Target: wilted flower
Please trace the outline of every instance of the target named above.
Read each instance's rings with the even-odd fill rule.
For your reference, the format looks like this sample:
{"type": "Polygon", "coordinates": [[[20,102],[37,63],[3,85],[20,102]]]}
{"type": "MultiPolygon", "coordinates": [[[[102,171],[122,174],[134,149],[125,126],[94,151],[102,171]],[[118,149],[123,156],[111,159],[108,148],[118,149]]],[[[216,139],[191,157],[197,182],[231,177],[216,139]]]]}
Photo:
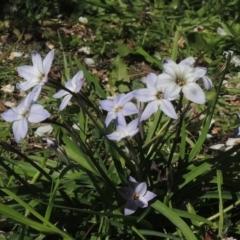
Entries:
{"type": "Polygon", "coordinates": [[[42,86],[45,85],[48,80],[48,74],[50,70],[54,56],[54,50],[51,50],[46,56],[43,61],[39,53],[33,50],[31,55],[32,57],[33,66],[22,66],[17,68],[19,75],[20,76],[26,80],[26,81],[17,84],[17,88],[21,91],[26,91],[31,88],[35,86],[35,95],[34,100],[36,101],[41,91],[42,86]]]}
{"type": "Polygon", "coordinates": [[[177,64],[173,61],[169,59],[165,59],[163,62],[163,66],[164,70],[162,74],[158,75],[157,83],[157,87],[164,86],[176,86],[178,90],[176,91],[179,93],[182,91],[185,97],[189,100],[195,103],[201,104],[205,104],[205,95],[203,91],[200,86],[196,83],[199,79],[203,81],[205,87],[209,89],[212,85],[211,80],[205,76],[207,69],[198,67],[194,68],[193,65],[195,63],[195,59],[193,57],[189,57],[177,64]]]}
{"type": "Polygon", "coordinates": [[[108,139],[113,140],[118,142],[119,141],[125,138],[127,139],[131,139],[139,130],[138,125],[138,119],[136,119],[127,124],[126,123],[123,125],[117,125],[116,131],[111,134],[107,135],[108,139]]]}
{"type": "Polygon", "coordinates": [[[133,93],[136,99],[141,102],[149,102],[147,106],[143,112],[141,116],[140,121],[142,121],[148,118],[159,109],[160,109],[167,115],[172,118],[176,119],[178,118],[174,108],[171,102],[169,101],[177,99],[179,96],[179,92],[177,87],[173,85],[167,86],[168,85],[165,86],[157,85],[157,75],[153,73],[150,73],[147,77],[147,88],[142,89],[133,91],[133,93]]]}
{"type": "Polygon", "coordinates": [[[133,97],[133,95],[131,91],[130,93],[126,94],[123,93],[118,96],[116,96],[112,99],[114,100],[103,100],[99,101],[101,108],[107,111],[108,111],[108,113],[105,122],[106,126],[108,126],[112,120],[116,119],[117,117],[118,124],[123,125],[125,124],[125,117],[123,116],[128,116],[133,114],[137,114],[138,112],[138,110],[136,106],[131,102],[129,102],[133,97]]]}
{"type": "MultiPolygon", "coordinates": [[[[74,77],[65,83],[65,87],[71,91],[72,92],[76,93],[80,91],[82,87],[83,81],[84,83],[84,78],[83,71],[79,71],[74,77]]],[[[59,108],[59,111],[61,111],[65,108],[72,97],[72,94],[65,90],[61,90],[52,96],[54,97],[52,98],[60,98],[64,96],[64,98],[59,108]]]]}
{"type": "Polygon", "coordinates": [[[146,182],[138,183],[134,178],[130,176],[129,179],[128,187],[121,187],[119,190],[119,191],[124,198],[127,199],[127,202],[124,209],[124,215],[130,215],[134,213],[137,209],[138,207],[143,208],[149,207],[148,206],[148,202],[157,196],[153,192],[147,191],[147,186],[146,182]]]}
{"type": "Polygon", "coordinates": [[[233,51],[229,50],[228,51],[224,51],[223,54],[227,59],[229,54],[231,55],[231,64],[232,62],[235,66],[236,67],[240,66],[240,59],[235,55],[233,51]]]}
{"type": "Polygon", "coordinates": [[[14,136],[17,143],[22,139],[26,137],[28,130],[28,121],[31,123],[38,123],[50,117],[50,113],[46,110],[44,109],[42,105],[38,104],[35,104],[33,100],[34,96],[35,95],[31,92],[30,92],[25,99],[22,100],[18,106],[8,110],[5,112],[1,114],[2,118],[6,121],[9,122],[13,122],[13,123],[12,127],[14,136]]]}

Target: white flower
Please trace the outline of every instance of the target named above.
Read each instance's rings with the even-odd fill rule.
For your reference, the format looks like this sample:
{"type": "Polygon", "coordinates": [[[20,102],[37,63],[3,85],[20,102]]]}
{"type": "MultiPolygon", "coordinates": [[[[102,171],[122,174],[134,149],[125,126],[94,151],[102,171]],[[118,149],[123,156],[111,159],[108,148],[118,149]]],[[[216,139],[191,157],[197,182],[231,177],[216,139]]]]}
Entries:
{"type": "Polygon", "coordinates": [[[117,125],[116,131],[111,134],[107,135],[108,139],[113,140],[118,142],[119,141],[125,138],[130,139],[139,131],[139,128],[137,128],[138,124],[138,119],[136,119],[127,124],[125,122],[125,125],[117,125]]]}
{"type": "Polygon", "coordinates": [[[103,109],[109,112],[108,113],[105,122],[106,126],[108,126],[112,120],[116,119],[117,117],[118,124],[123,125],[125,124],[125,120],[124,116],[128,116],[133,114],[137,114],[138,112],[138,110],[136,106],[131,102],[129,102],[133,97],[132,91],[127,94],[125,94],[123,93],[118,96],[116,96],[112,99],[114,100],[103,100],[99,101],[100,104],[102,109],[103,109]]]}
{"type": "Polygon", "coordinates": [[[235,66],[236,67],[240,66],[240,59],[235,55],[233,51],[229,50],[228,51],[224,51],[223,54],[227,59],[229,54],[231,55],[231,64],[232,62],[235,66]]]}
{"type": "Polygon", "coordinates": [[[182,91],[185,97],[189,100],[195,103],[201,104],[205,104],[205,95],[203,91],[200,86],[196,83],[199,79],[203,81],[204,85],[208,90],[212,85],[211,80],[205,76],[207,69],[198,67],[194,68],[195,59],[193,57],[189,57],[177,64],[173,61],[169,59],[165,59],[163,62],[163,66],[164,70],[162,74],[158,75],[156,87],[166,86],[170,87],[177,86],[177,92],[179,93],[182,91]]]}
{"type": "Polygon", "coordinates": [[[119,191],[126,200],[127,198],[127,202],[124,209],[124,215],[130,215],[134,213],[137,209],[138,207],[143,208],[149,207],[148,206],[148,201],[152,200],[157,195],[152,192],[148,191],[147,190],[147,186],[146,182],[138,183],[134,178],[130,176],[129,178],[129,182],[128,187],[121,187],[119,190],[119,191]]]}
{"type": "Polygon", "coordinates": [[[48,74],[50,70],[54,56],[54,50],[51,50],[46,56],[43,61],[39,53],[33,50],[31,55],[32,57],[33,66],[22,66],[17,68],[19,75],[20,76],[26,80],[26,81],[17,84],[17,88],[21,91],[26,91],[31,88],[35,86],[35,96],[34,101],[36,101],[41,91],[42,86],[48,81],[48,74]]]}
{"type": "Polygon", "coordinates": [[[165,114],[172,118],[176,119],[178,118],[174,108],[171,102],[171,100],[175,100],[179,97],[179,93],[178,89],[175,85],[165,86],[157,85],[157,75],[153,73],[150,73],[147,77],[147,88],[142,89],[133,91],[133,93],[136,99],[141,102],[149,102],[147,106],[143,112],[141,116],[140,121],[142,121],[148,118],[160,108],[165,114]]]}
{"type": "Polygon", "coordinates": [[[83,24],[87,24],[88,23],[88,19],[85,17],[79,17],[78,21],[79,19],[79,23],[80,22],[83,24]]]}
{"type": "Polygon", "coordinates": [[[217,34],[222,36],[226,36],[227,34],[225,30],[220,27],[218,27],[217,30],[217,34]]]}
{"type": "MultiPolygon", "coordinates": [[[[84,82],[84,78],[83,71],[79,71],[74,77],[65,83],[65,87],[71,91],[71,92],[78,93],[81,89],[83,82],[84,82]]],[[[61,111],[65,108],[72,97],[72,94],[65,90],[61,90],[52,96],[54,97],[52,98],[60,98],[64,96],[64,98],[59,108],[59,111],[61,111]]]]}
{"type": "Polygon", "coordinates": [[[13,122],[13,123],[12,127],[14,136],[17,143],[22,139],[26,137],[28,130],[28,121],[31,123],[38,123],[50,117],[50,113],[46,110],[39,104],[35,104],[33,100],[34,96],[35,95],[31,92],[30,92],[25,99],[22,100],[18,106],[8,110],[5,112],[1,114],[2,118],[6,121],[9,122],[13,122]]]}

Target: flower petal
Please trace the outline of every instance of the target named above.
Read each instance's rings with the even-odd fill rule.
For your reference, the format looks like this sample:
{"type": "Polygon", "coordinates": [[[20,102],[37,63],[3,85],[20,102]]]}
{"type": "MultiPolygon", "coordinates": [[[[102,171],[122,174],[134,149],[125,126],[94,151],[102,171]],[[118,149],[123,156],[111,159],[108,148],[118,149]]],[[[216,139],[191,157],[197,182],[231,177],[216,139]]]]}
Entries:
{"type": "Polygon", "coordinates": [[[144,110],[140,118],[140,121],[143,121],[147,119],[154,113],[158,110],[159,106],[159,101],[153,101],[149,103],[148,104],[144,110]]]}
{"type": "Polygon", "coordinates": [[[10,109],[1,114],[1,116],[6,122],[10,122],[17,121],[21,119],[22,119],[22,115],[15,111],[12,109],[17,109],[15,108],[11,109],[10,109]]]}
{"type": "Polygon", "coordinates": [[[29,115],[28,117],[28,121],[32,123],[38,123],[50,117],[52,115],[46,110],[45,110],[43,106],[39,104],[33,104],[30,109],[29,115]]]}
{"type": "Polygon", "coordinates": [[[177,119],[178,117],[174,108],[172,104],[169,100],[163,99],[161,101],[160,108],[166,115],[170,117],[170,118],[177,119]]]}
{"type": "Polygon", "coordinates": [[[133,91],[133,94],[136,99],[141,102],[145,102],[149,101],[156,100],[156,96],[157,92],[156,87],[153,91],[153,89],[145,88],[143,89],[141,89],[133,91]]]}
{"type": "Polygon", "coordinates": [[[131,176],[129,176],[129,183],[128,181],[129,188],[131,188],[134,194],[135,190],[136,186],[137,188],[138,182],[131,176]]]}
{"type": "Polygon", "coordinates": [[[148,201],[143,197],[139,197],[139,199],[135,200],[136,205],[141,208],[145,208],[148,207],[148,201]]]}
{"type": "Polygon", "coordinates": [[[141,182],[143,183],[139,183],[135,190],[135,193],[142,197],[143,196],[145,195],[147,190],[147,186],[146,182],[141,182]]]}
{"type": "Polygon", "coordinates": [[[203,91],[199,86],[199,85],[193,82],[192,83],[188,83],[183,86],[182,89],[183,92],[185,97],[189,100],[195,103],[202,104],[206,103],[205,102],[205,95],[203,91]]]}
{"type": "Polygon", "coordinates": [[[35,51],[32,51],[32,55],[31,53],[33,65],[35,70],[37,70],[39,73],[44,74],[43,64],[42,59],[39,53],[35,51]]]}
{"type": "Polygon", "coordinates": [[[54,94],[53,97],[54,98],[60,98],[70,93],[68,93],[68,92],[64,90],[60,90],[60,91],[54,94]]]}
{"type": "Polygon", "coordinates": [[[131,200],[128,200],[125,206],[124,211],[124,215],[130,215],[134,213],[137,209],[137,205],[136,205],[135,201],[131,200]]]}
{"type": "Polygon", "coordinates": [[[61,111],[65,108],[72,97],[73,96],[69,94],[67,95],[63,98],[63,99],[59,108],[59,111],[61,111]]]}
{"type": "Polygon", "coordinates": [[[155,90],[156,88],[157,75],[154,73],[149,73],[146,78],[147,83],[147,87],[148,89],[152,89],[155,90]]]}
{"type": "Polygon", "coordinates": [[[127,102],[129,103],[126,103],[120,112],[122,112],[122,113],[124,116],[128,116],[133,114],[137,114],[139,112],[136,106],[136,105],[131,102],[127,102]]]}
{"type": "Polygon", "coordinates": [[[180,65],[187,65],[193,67],[194,67],[195,59],[191,56],[183,60],[178,64],[180,65]]]}
{"type": "Polygon", "coordinates": [[[115,104],[121,106],[123,106],[127,103],[134,97],[132,92],[130,92],[126,94],[123,93],[118,96],[114,99],[115,104]]]}
{"type": "Polygon", "coordinates": [[[118,190],[123,197],[128,200],[129,200],[133,199],[134,193],[134,192],[131,188],[127,187],[122,187],[118,189],[118,190]]]}
{"type": "Polygon", "coordinates": [[[105,120],[105,123],[106,127],[109,125],[112,120],[117,118],[117,116],[116,112],[108,112],[107,116],[105,120]]]}
{"type": "Polygon", "coordinates": [[[26,118],[24,118],[18,121],[15,121],[12,126],[12,128],[14,136],[16,142],[18,143],[27,136],[28,128],[28,124],[26,118]]]}
{"type": "Polygon", "coordinates": [[[147,192],[143,197],[146,201],[150,201],[151,200],[157,196],[155,193],[148,191],[147,192]]]}
{"type": "Polygon", "coordinates": [[[33,73],[35,73],[34,71],[34,67],[32,66],[20,66],[22,67],[18,67],[17,69],[19,76],[23,78],[27,81],[30,81],[36,77],[39,77],[33,73]]]}
{"type": "Polygon", "coordinates": [[[202,79],[201,79],[205,88],[205,89],[210,90],[213,86],[213,84],[210,78],[206,76],[203,76],[202,79]]]}
{"type": "Polygon", "coordinates": [[[102,109],[108,111],[108,112],[114,110],[114,102],[111,100],[100,100],[99,102],[101,106],[102,109]]]}
{"type": "Polygon", "coordinates": [[[55,49],[52,49],[46,56],[44,59],[42,65],[43,63],[43,67],[45,75],[48,75],[49,72],[52,64],[53,58],[54,60],[54,55],[55,49]]]}

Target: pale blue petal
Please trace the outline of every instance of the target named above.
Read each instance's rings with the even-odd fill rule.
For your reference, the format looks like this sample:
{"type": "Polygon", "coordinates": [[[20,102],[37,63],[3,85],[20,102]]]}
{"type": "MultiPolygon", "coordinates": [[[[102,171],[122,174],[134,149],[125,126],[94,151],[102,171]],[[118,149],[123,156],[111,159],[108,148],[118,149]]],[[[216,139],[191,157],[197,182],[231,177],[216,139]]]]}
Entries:
{"type": "Polygon", "coordinates": [[[122,140],[123,137],[121,133],[120,135],[120,132],[116,131],[112,133],[108,135],[107,134],[107,138],[110,140],[120,142],[118,141],[122,140]]]}
{"type": "Polygon", "coordinates": [[[84,74],[83,76],[83,71],[81,71],[77,72],[77,73],[72,79],[72,80],[74,83],[76,87],[78,84],[78,82],[82,82],[83,80],[84,74]]]}
{"type": "Polygon", "coordinates": [[[136,106],[136,105],[131,102],[129,102],[125,104],[120,112],[123,112],[121,113],[125,116],[128,116],[133,114],[137,114],[139,112],[136,106]]]}
{"type": "Polygon", "coordinates": [[[125,216],[133,214],[137,209],[137,205],[136,205],[135,201],[131,200],[128,200],[125,206],[124,211],[124,215],[127,215],[125,216]]]}
{"type": "Polygon", "coordinates": [[[159,89],[159,87],[165,87],[169,85],[169,84],[173,84],[178,85],[176,84],[176,80],[175,78],[173,79],[169,74],[163,73],[159,75],[158,76],[156,84],[157,89],[159,89]]]}
{"type": "Polygon", "coordinates": [[[143,88],[145,89],[141,89],[133,91],[133,94],[136,99],[141,102],[147,102],[152,100],[156,100],[156,95],[158,91],[157,92],[156,88],[151,90],[147,88],[143,88]]]}
{"type": "Polygon", "coordinates": [[[60,90],[60,91],[54,94],[53,97],[54,98],[60,98],[64,96],[69,94],[70,95],[67,91],[63,90],[60,90]]]}
{"type": "Polygon", "coordinates": [[[205,89],[210,90],[213,86],[212,82],[210,78],[206,76],[205,76],[203,77],[202,77],[201,81],[202,81],[205,88],[205,89]]]}
{"type": "Polygon", "coordinates": [[[7,122],[11,122],[19,120],[23,118],[22,115],[21,115],[17,112],[13,111],[17,109],[16,108],[12,108],[14,109],[10,109],[1,114],[1,117],[7,122]]]}
{"type": "Polygon", "coordinates": [[[205,75],[207,71],[206,68],[198,67],[196,67],[193,76],[194,74],[195,80],[195,81],[199,79],[200,78],[201,78],[205,75]]]}
{"type": "Polygon", "coordinates": [[[172,104],[169,100],[163,99],[161,101],[160,108],[166,115],[170,117],[170,118],[177,119],[178,117],[174,108],[172,104]]]}
{"type": "Polygon", "coordinates": [[[49,75],[48,74],[51,68],[52,62],[54,58],[54,54],[55,50],[54,49],[50,51],[46,56],[43,61],[43,67],[45,75],[49,75]]]}
{"type": "Polygon", "coordinates": [[[34,71],[34,67],[32,66],[20,66],[22,67],[18,67],[17,69],[19,76],[23,78],[27,81],[30,81],[35,78],[38,78],[38,76],[33,73],[35,73],[34,71]]]}
{"type": "Polygon", "coordinates": [[[183,60],[178,64],[180,65],[187,65],[193,67],[194,67],[195,60],[192,56],[190,57],[189,57],[183,60]]]}
{"type": "Polygon", "coordinates": [[[182,91],[185,97],[189,100],[195,103],[202,104],[206,103],[205,102],[205,95],[203,91],[198,84],[194,83],[188,83],[186,84],[182,87],[182,91]]]}
{"type": "Polygon", "coordinates": [[[146,182],[143,182],[139,184],[138,185],[135,190],[135,193],[142,197],[143,196],[146,194],[147,190],[147,186],[146,182]]]}
{"type": "Polygon", "coordinates": [[[18,121],[15,121],[12,126],[12,128],[14,136],[16,142],[18,143],[27,136],[28,128],[28,124],[26,118],[24,118],[18,121]]]}
{"type": "Polygon", "coordinates": [[[148,207],[148,201],[143,197],[139,197],[139,199],[135,200],[136,205],[141,208],[145,208],[148,207]]]}
{"type": "Polygon", "coordinates": [[[126,122],[125,118],[122,111],[118,111],[120,112],[117,112],[117,121],[118,125],[124,126],[124,125],[126,122]]]}
{"type": "Polygon", "coordinates": [[[67,105],[72,97],[73,96],[69,94],[67,95],[63,98],[63,99],[59,108],[59,111],[62,111],[67,105]]]}
{"type": "Polygon", "coordinates": [[[145,195],[143,197],[146,201],[150,201],[151,200],[157,196],[155,193],[148,191],[147,191],[145,195]]]}
{"type": "Polygon", "coordinates": [[[52,115],[46,110],[45,110],[43,106],[39,104],[33,104],[30,109],[30,111],[28,117],[28,121],[32,123],[38,123],[50,117],[52,115]]]}
{"type": "Polygon", "coordinates": [[[100,100],[99,102],[102,109],[107,111],[110,112],[108,111],[113,111],[114,109],[114,102],[111,100],[100,100]]]}
{"type": "Polygon", "coordinates": [[[147,82],[147,88],[150,89],[155,90],[156,88],[157,75],[154,73],[149,73],[146,78],[147,82]]]}
{"type": "Polygon", "coordinates": [[[143,121],[147,119],[154,113],[158,110],[159,106],[159,101],[155,101],[148,103],[148,104],[144,110],[141,116],[140,121],[143,121]]]}
{"type": "Polygon", "coordinates": [[[137,119],[136,119],[132,121],[127,125],[127,130],[128,128],[129,133],[134,133],[134,135],[138,132],[138,128],[137,128],[139,121],[138,117],[137,119]],[[137,131],[136,132],[136,133],[133,132],[137,131]]]}
{"type": "Polygon", "coordinates": [[[42,59],[39,53],[35,51],[32,51],[31,57],[32,55],[32,60],[34,68],[40,72],[42,74],[44,74],[43,64],[42,59]]]}
{"type": "Polygon", "coordinates": [[[34,102],[36,102],[38,99],[40,95],[42,88],[42,86],[40,85],[36,85],[38,86],[35,86],[31,92],[32,97],[31,95],[31,97],[34,102]]]}
{"type": "Polygon", "coordinates": [[[106,127],[109,125],[112,120],[117,118],[117,113],[115,112],[108,112],[106,119],[105,118],[105,123],[106,127]]]}
{"type": "Polygon", "coordinates": [[[26,91],[31,88],[39,84],[39,78],[35,78],[37,77],[34,78],[30,81],[21,82],[16,85],[16,88],[20,90],[21,91],[26,91]]]}
{"type": "Polygon", "coordinates": [[[135,189],[138,185],[138,182],[131,176],[129,176],[129,182],[128,183],[129,187],[133,192],[134,195],[135,189]]]}
{"type": "Polygon", "coordinates": [[[132,92],[128,92],[130,93],[124,94],[124,93],[119,95],[119,96],[114,99],[116,101],[114,102],[118,104],[116,105],[123,106],[127,103],[134,97],[132,92]]]}
{"type": "Polygon", "coordinates": [[[174,83],[173,85],[172,83],[168,85],[169,86],[164,87],[163,94],[163,98],[166,99],[170,100],[171,101],[176,99],[179,98],[179,94],[181,90],[181,87],[178,85],[174,83]]]}
{"type": "Polygon", "coordinates": [[[134,193],[134,191],[128,187],[122,187],[118,189],[120,193],[125,199],[129,200],[133,199],[134,193]]]}

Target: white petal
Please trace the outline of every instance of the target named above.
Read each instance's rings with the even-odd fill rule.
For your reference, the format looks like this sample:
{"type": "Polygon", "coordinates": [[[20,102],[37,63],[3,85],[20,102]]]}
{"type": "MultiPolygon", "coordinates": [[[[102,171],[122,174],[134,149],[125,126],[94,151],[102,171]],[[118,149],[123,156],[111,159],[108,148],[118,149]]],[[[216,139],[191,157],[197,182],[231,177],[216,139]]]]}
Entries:
{"type": "Polygon", "coordinates": [[[120,193],[125,199],[130,200],[133,198],[134,192],[128,187],[122,187],[118,189],[120,193]]]}
{"type": "Polygon", "coordinates": [[[72,97],[72,95],[68,94],[70,95],[66,95],[63,99],[59,108],[59,111],[61,111],[65,108],[72,97]]]}
{"type": "Polygon", "coordinates": [[[114,100],[115,103],[120,106],[123,106],[127,103],[134,97],[132,92],[127,93],[129,94],[125,94],[123,93],[116,97],[114,100]]]}
{"type": "Polygon", "coordinates": [[[166,115],[170,117],[170,118],[177,119],[178,117],[174,108],[172,104],[169,100],[163,99],[161,101],[160,108],[166,115]]]}
{"type": "Polygon", "coordinates": [[[100,100],[99,102],[101,106],[102,109],[107,111],[111,111],[114,110],[114,102],[111,100],[100,100]]]}
{"type": "Polygon", "coordinates": [[[36,77],[34,78],[30,81],[21,82],[16,85],[16,88],[20,90],[21,91],[26,91],[31,88],[39,84],[39,78],[36,77]]]}
{"type": "Polygon", "coordinates": [[[148,191],[147,192],[143,197],[146,201],[150,201],[151,200],[157,196],[155,193],[148,191]]]}
{"type": "Polygon", "coordinates": [[[199,79],[200,78],[201,78],[205,75],[207,71],[206,68],[196,67],[193,76],[194,74],[195,80],[195,81],[199,79]]]}
{"type": "Polygon", "coordinates": [[[28,124],[26,118],[24,118],[18,121],[15,121],[12,126],[14,137],[16,142],[18,143],[27,136],[28,128],[28,124]]]}
{"type": "Polygon", "coordinates": [[[125,137],[121,135],[123,134],[120,134],[120,133],[116,131],[117,132],[110,133],[112,134],[107,135],[107,138],[110,140],[119,142],[120,141],[125,137]]]}
{"type": "Polygon", "coordinates": [[[156,87],[157,75],[154,73],[149,73],[146,78],[147,84],[147,88],[152,89],[154,90],[156,87]]]}
{"type": "Polygon", "coordinates": [[[215,144],[217,145],[213,145],[209,148],[212,149],[217,150],[221,149],[226,145],[224,144],[215,144]]]}
{"type": "Polygon", "coordinates": [[[139,184],[138,185],[135,190],[135,193],[142,197],[143,196],[146,194],[147,190],[147,186],[146,182],[143,182],[139,184]]]}
{"type": "Polygon", "coordinates": [[[205,89],[210,90],[213,86],[213,84],[210,78],[206,76],[203,76],[202,79],[201,79],[205,88],[205,89]]]}
{"type": "Polygon", "coordinates": [[[133,91],[133,94],[136,99],[141,102],[145,102],[153,100],[157,100],[156,99],[157,90],[156,89],[152,90],[153,89],[143,88],[145,89],[141,89],[133,91]]]}
{"type": "Polygon", "coordinates": [[[23,78],[27,81],[30,81],[35,78],[39,76],[35,75],[34,68],[33,66],[20,66],[22,67],[18,67],[17,69],[19,76],[23,78]]]}
{"type": "Polygon", "coordinates": [[[39,53],[35,51],[32,51],[32,55],[31,53],[33,65],[36,71],[37,70],[40,72],[38,73],[44,74],[43,65],[42,59],[39,53]]]}
{"type": "Polygon", "coordinates": [[[180,95],[179,94],[181,90],[181,87],[176,84],[169,84],[169,85],[164,87],[163,90],[163,98],[166,99],[171,100],[169,101],[176,100],[178,98],[179,98],[180,95]]]}
{"type": "Polygon", "coordinates": [[[51,115],[48,111],[44,109],[42,105],[38,104],[33,104],[30,109],[29,115],[28,117],[28,121],[32,123],[38,123],[50,117],[51,115]]]}
{"type": "MultiPolygon", "coordinates": [[[[7,122],[11,122],[16,121],[22,119],[22,115],[18,114],[17,112],[13,111],[13,109],[10,109],[1,114],[1,117],[7,122]]],[[[15,109],[17,108],[13,108],[15,109]]]]}
{"type": "Polygon", "coordinates": [[[43,61],[43,67],[45,75],[48,75],[49,72],[51,67],[54,56],[55,49],[54,51],[54,49],[50,51],[46,56],[43,61]]]}
{"type": "Polygon", "coordinates": [[[127,128],[130,133],[136,130],[138,125],[139,119],[138,118],[130,122],[127,126],[127,128]]]}
{"type": "Polygon", "coordinates": [[[124,211],[124,215],[127,215],[125,216],[133,214],[137,209],[137,206],[135,202],[136,201],[128,200],[125,206],[124,211]]]}
{"type": "Polygon", "coordinates": [[[132,102],[129,102],[125,104],[121,111],[124,116],[128,116],[133,114],[137,114],[139,112],[137,108],[132,102]]]}
{"type": "Polygon", "coordinates": [[[155,101],[148,103],[148,104],[144,110],[141,116],[140,121],[143,121],[147,119],[154,113],[158,110],[159,106],[159,101],[155,101]]]}
{"type": "Polygon", "coordinates": [[[46,125],[38,127],[34,133],[36,136],[43,136],[47,134],[49,134],[53,131],[53,127],[49,124],[46,125]]]}
{"type": "Polygon", "coordinates": [[[139,197],[139,199],[135,201],[136,205],[141,208],[145,208],[148,207],[148,201],[143,197],[139,197]]]}
{"type": "Polygon", "coordinates": [[[117,116],[116,112],[108,112],[107,116],[105,120],[105,123],[106,127],[109,125],[112,120],[117,118],[117,116]]]}
{"type": "Polygon", "coordinates": [[[182,91],[183,91],[185,97],[189,100],[195,103],[202,104],[206,103],[205,102],[205,95],[203,91],[199,86],[198,84],[194,83],[187,83],[182,87],[182,91]]]}
{"type": "Polygon", "coordinates": [[[187,65],[193,67],[194,67],[195,59],[191,56],[183,60],[178,64],[180,65],[187,65]]]}
{"type": "Polygon", "coordinates": [[[64,96],[69,94],[70,95],[67,91],[63,90],[60,90],[60,91],[54,94],[53,97],[54,98],[60,98],[64,96]]]}

